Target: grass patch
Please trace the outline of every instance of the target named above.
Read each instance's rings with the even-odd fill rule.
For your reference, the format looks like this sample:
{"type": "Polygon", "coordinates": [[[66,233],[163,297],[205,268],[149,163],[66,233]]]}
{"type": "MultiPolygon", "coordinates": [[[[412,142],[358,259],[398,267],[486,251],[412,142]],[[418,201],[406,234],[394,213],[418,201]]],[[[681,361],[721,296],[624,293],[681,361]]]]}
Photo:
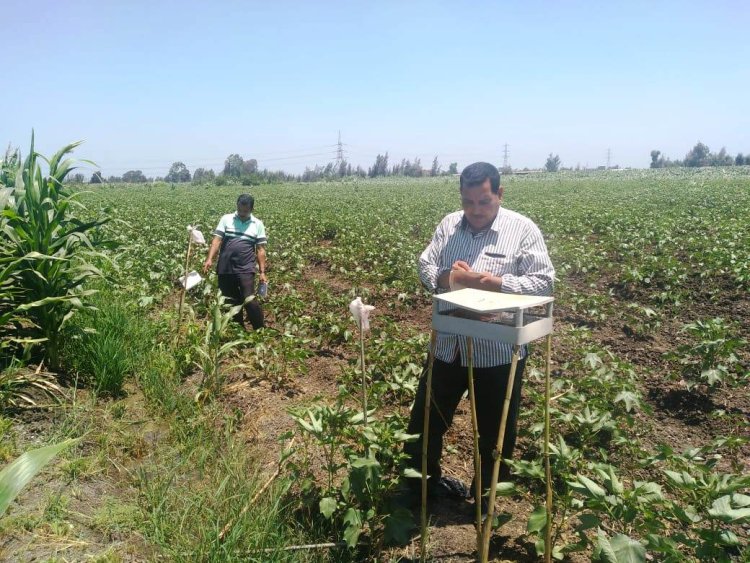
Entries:
{"type": "Polygon", "coordinates": [[[115,299],[110,299],[100,296],[95,302],[96,309],[85,311],[75,317],[62,352],[63,361],[71,375],[79,382],[90,386],[98,396],[119,397],[123,395],[123,386],[127,377],[133,375],[150,353],[149,348],[154,336],[153,329],[137,310],[115,299]]]}

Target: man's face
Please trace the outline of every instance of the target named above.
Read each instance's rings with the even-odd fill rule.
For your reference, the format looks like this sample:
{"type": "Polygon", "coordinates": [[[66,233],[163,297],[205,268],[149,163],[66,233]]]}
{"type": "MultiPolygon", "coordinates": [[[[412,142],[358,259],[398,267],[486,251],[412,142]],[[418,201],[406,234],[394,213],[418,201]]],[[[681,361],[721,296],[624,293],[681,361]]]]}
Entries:
{"type": "Polygon", "coordinates": [[[250,207],[246,205],[239,205],[238,203],[237,208],[237,214],[241,220],[245,221],[250,217],[251,213],[251,207],[250,207]]]}
{"type": "Polygon", "coordinates": [[[475,231],[480,231],[489,227],[494,220],[500,207],[502,191],[502,186],[497,194],[493,193],[491,187],[490,180],[486,179],[481,185],[461,188],[461,198],[463,211],[471,229],[475,231]]]}

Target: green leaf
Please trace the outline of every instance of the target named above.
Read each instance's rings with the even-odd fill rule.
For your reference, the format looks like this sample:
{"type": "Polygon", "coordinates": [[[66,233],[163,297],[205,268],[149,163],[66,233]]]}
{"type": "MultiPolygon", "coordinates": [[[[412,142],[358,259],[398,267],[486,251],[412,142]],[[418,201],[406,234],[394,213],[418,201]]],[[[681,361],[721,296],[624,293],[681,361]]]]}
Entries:
{"type": "Polygon", "coordinates": [[[615,396],[614,403],[623,402],[625,403],[625,408],[627,412],[632,412],[636,406],[640,405],[640,400],[637,394],[630,391],[622,391],[615,396]]]}
{"type": "MultiPolygon", "coordinates": [[[[725,495],[714,501],[711,508],[708,511],[709,515],[725,523],[741,523],[750,522],[750,507],[746,508],[733,508],[731,504],[731,499],[730,495],[725,495]]],[[[740,498],[741,502],[745,502],[743,498],[740,498]]],[[[744,494],[739,497],[745,497],[744,494]]]]}
{"type": "Polygon", "coordinates": [[[635,494],[638,495],[640,501],[655,501],[664,499],[661,487],[658,483],[650,482],[634,481],[633,485],[635,494]]]}
{"type": "Polygon", "coordinates": [[[346,525],[344,532],[344,539],[348,547],[352,548],[356,546],[362,530],[362,522],[361,513],[357,510],[353,508],[349,508],[346,512],[343,520],[346,525]]]}
{"type": "Polygon", "coordinates": [[[337,507],[337,503],[336,500],[330,497],[326,497],[321,499],[319,503],[319,508],[321,513],[325,518],[330,519],[337,507]]]}
{"type": "Polygon", "coordinates": [[[712,386],[723,381],[724,377],[724,373],[718,369],[713,368],[711,369],[701,371],[701,378],[706,379],[709,386],[712,386]]]}
{"type": "Polygon", "coordinates": [[[531,533],[536,532],[540,532],[546,528],[546,510],[545,506],[538,506],[530,515],[527,524],[527,531],[531,533]]]}
{"type": "Polygon", "coordinates": [[[596,543],[593,550],[592,559],[602,563],[618,563],[617,557],[611,544],[605,533],[600,529],[599,529],[596,543]]]}
{"type": "Polygon", "coordinates": [[[603,364],[601,358],[595,353],[587,353],[584,359],[584,363],[588,364],[591,369],[595,369],[598,366],[603,364]]]}
{"type": "Polygon", "coordinates": [[[623,534],[619,534],[610,539],[610,544],[615,554],[617,563],[645,563],[646,559],[646,549],[641,543],[623,534]]]}
{"type": "Polygon", "coordinates": [[[597,528],[601,525],[601,519],[593,513],[585,513],[577,515],[581,524],[575,529],[582,531],[590,529],[597,528]]]}
{"type": "Polygon", "coordinates": [[[373,467],[379,467],[380,463],[376,459],[372,458],[367,458],[359,457],[351,461],[351,466],[356,468],[373,467]]]}
{"type": "Polygon", "coordinates": [[[409,467],[406,467],[403,471],[403,476],[408,478],[412,478],[421,479],[422,475],[421,472],[409,467]]]}
{"type": "Polygon", "coordinates": [[[47,446],[26,452],[19,457],[0,472],[0,516],[4,514],[8,507],[20,492],[46,464],[60,452],[78,441],[77,439],[70,439],[57,444],[47,446]]]}
{"type": "Polygon", "coordinates": [[[394,435],[394,439],[401,442],[413,442],[417,440],[422,434],[408,434],[404,432],[396,432],[394,435]]]}
{"type": "Polygon", "coordinates": [[[496,486],[496,496],[511,496],[517,492],[514,482],[499,482],[496,486]]]}
{"type": "Polygon", "coordinates": [[[384,532],[384,537],[386,542],[404,545],[408,543],[410,538],[410,533],[414,525],[414,520],[411,512],[403,507],[398,507],[386,517],[384,532]]]}
{"type": "Polygon", "coordinates": [[[577,481],[569,483],[571,487],[587,496],[594,498],[603,499],[606,495],[606,490],[589,478],[579,474],[577,481]]]}
{"type": "Polygon", "coordinates": [[[740,545],[740,540],[736,534],[729,530],[722,530],[719,537],[721,544],[729,546],[736,546],[740,545]]]}

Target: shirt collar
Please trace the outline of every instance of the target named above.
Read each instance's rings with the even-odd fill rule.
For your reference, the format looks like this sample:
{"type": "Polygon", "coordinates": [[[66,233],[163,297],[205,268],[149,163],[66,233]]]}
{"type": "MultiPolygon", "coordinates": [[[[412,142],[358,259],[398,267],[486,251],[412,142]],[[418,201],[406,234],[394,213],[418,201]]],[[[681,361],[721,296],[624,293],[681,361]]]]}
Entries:
{"type": "MultiPolygon", "coordinates": [[[[504,211],[501,206],[498,211],[494,220],[486,230],[481,232],[486,232],[491,230],[500,233],[500,222],[502,218],[504,211]]],[[[461,222],[461,228],[466,230],[470,232],[470,228],[467,220],[465,216],[466,215],[462,215],[461,222]]]]}
{"type": "Polygon", "coordinates": [[[253,214],[251,213],[248,218],[247,220],[242,220],[236,211],[234,214],[234,219],[238,220],[242,223],[247,223],[252,221],[255,219],[253,214]]]}

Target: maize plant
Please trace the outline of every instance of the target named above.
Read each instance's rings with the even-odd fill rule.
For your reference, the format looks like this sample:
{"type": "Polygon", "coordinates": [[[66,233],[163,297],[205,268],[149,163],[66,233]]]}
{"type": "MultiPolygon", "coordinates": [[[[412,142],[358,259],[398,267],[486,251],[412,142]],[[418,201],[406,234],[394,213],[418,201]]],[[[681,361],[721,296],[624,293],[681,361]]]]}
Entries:
{"type": "Polygon", "coordinates": [[[210,309],[210,317],[207,323],[206,330],[202,344],[193,347],[199,359],[195,364],[203,373],[201,389],[195,399],[200,400],[216,395],[220,391],[224,377],[221,364],[233,349],[245,342],[244,340],[238,340],[222,343],[222,339],[234,317],[244,304],[236,305],[224,311],[225,297],[217,293],[210,309]]]}
{"type": "Polygon", "coordinates": [[[20,313],[31,322],[24,325],[31,338],[44,339],[47,362],[53,370],[59,369],[60,329],[76,310],[84,306],[83,299],[92,294],[92,290],[84,289],[84,281],[101,274],[91,261],[98,254],[95,250],[96,244],[88,237],[87,233],[105,223],[107,219],[83,221],[79,217],[84,208],[77,200],[78,194],[71,193],[62,185],[66,177],[75,168],[71,159],[65,158],[80,142],[66,145],[49,160],[35,152],[32,132],[31,150],[23,165],[15,175],[15,183],[0,190],[0,207],[2,211],[0,259],[13,264],[15,270],[4,280],[0,279],[0,316],[20,313]],[[44,176],[38,159],[44,160],[48,165],[48,174],[44,176]]]}

